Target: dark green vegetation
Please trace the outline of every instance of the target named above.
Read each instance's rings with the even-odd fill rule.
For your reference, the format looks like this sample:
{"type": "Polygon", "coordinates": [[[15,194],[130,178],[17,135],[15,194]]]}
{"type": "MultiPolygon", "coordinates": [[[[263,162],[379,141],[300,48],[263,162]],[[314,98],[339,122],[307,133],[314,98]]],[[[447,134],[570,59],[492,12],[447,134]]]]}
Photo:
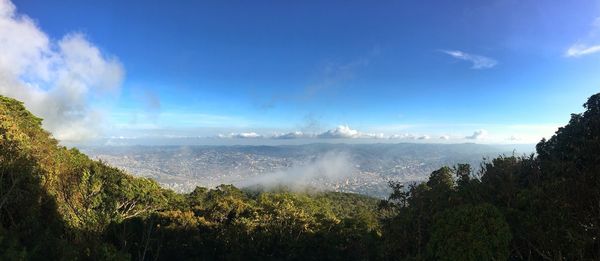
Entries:
{"type": "Polygon", "coordinates": [[[20,102],[0,96],[0,260],[209,260],[213,259],[244,260],[502,260],[510,259],[547,260],[600,260],[600,93],[589,98],[583,114],[573,114],[569,123],[548,140],[542,140],[537,146],[537,156],[504,156],[484,161],[480,172],[474,174],[469,165],[462,164],[433,171],[427,183],[406,185],[391,182],[393,192],[387,200],[380,201],[359,195],[327,192],[298,193],[285,190],[241,190],[228,184],[212,189],[198,188],[190,194],[179,194],[161,188],[152,180],[136,178],[89,158],[76,150],[63,148],[41,128],[41,120],[30,114],[20,102]]]}

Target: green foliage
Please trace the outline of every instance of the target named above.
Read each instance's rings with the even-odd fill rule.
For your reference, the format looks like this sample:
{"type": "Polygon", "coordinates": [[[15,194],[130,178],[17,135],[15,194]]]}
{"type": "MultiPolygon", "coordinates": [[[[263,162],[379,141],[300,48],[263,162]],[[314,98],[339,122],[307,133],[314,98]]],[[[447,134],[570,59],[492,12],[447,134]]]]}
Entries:
{"type": "Polygon", "coordinates": [[[455,184],[455,182],[453,178],[453,171],[450,167],[445,166],[441,168],[432,172],[426,185],[435,190],[447,190],[453,188],[455,184]]]}
{"type": "Polygon", "coordinates": [[[79,258],[112,259],[119,255],[113,246],[104,244],[99,237],[109,224],[135,216],[147,214],[162,207],[166,204],[163,194],[167,193],[153,181],[131,177],[118,170],[91,160],[76,150],[63,148],[41,128],[41,120],[28,112],[20,102],[0,96],[0,227],[4,234],[11,234],[10,241],[4,236],[2,242],[14,242],[10,246],[20,246],[29,259],[75,259],[79,258]]]}
{"type": "Polygon", "coordinates": [[[27,260],[27,252],[25,251],[25,247],[21,246],[18,239],[14,237],[11,233],[7,233],[1,226],[0,229],[0,251],[0,260],[27,260]]]}
{"type": "Polygon", "coordinates": [[[148,259],[170,257],[177,259],[201,258],[206,259],[231,259],[290,260],[303,259],[310,260],[354,258],[367,259],[373,253],[369,247],[377,243],[377,219],[370,210],[374,210],[377,200],[357,195],[337,193],[322,193],[310,194],[282,191],[277,192],[261,191],[243,191],[229,185],[222,185],[210,190],[197,188],[187,196],[188,208],[160,211],[146,218],[136,218],[127,220],[118,225],[112,226],[107,233],[107,238],[116,245],[121,246],[122,251],[131,253],[134,259],[139,258],[143,252],[148,259]],[[153,251],[160,247],[159,254],[153,251]],[[358,204],[344,205],[351,202],[358,204]]]}
{"type": "MultiPolygon", "coordinates": [[[[600,214],[600,162],[600,94],[594,94],[584,105],[586,111],[581,114],[572,114],[569,124],[560,128],[553,137],[548,140],[542,140],[537,146],[541,188],[540,193],[547,199],[548,207],[560,209],[562,216],[547,225],[563,231],[561,244],[551,244],[547,242],[539,242],[537,246],[540,250],[544,244],[554,248],[547,251],[539,250],[546,256],[575,259],[585,257],[600,259],[600,214]],[[561,223],[556,227],[556,223],[561,223]]],[[[553,233],[559,233],[553,229],[553,233]]]]}
{"type": "Polygon", "coordinates": [[[445,211],[436,216],[431,230],[431,235],[427,247],[428,257],[433,260],[504,260],[508,259],[509,247],[511,236],[509,228],[502,214],[493,206],[489,204],[484,204],[480,205],[464,205],[454,208],[445,211]]]}
{"type": "Polygon", "coordinates": [[[389,259],[446,259],[455,260],[478,259],[497,259],[596,260],[600,258],[600,170],[600,94],[595,94],[585,104],[586,111],[581,114],[573,114],[568,125],[559,129],[551,139],[541,141],[537,146],[538,156],[501,156],[482,163],[482,168],[478,176],[471,175],[470,166],[459,164],[454,169],[444,168],[433,172],[427,183],[405,187],[401,184],[392,184],[393,191],[390,198],[379,204],[387,214],[382,221],[384,251],[389,259]],[[456,187],[451,177],[451,171],[457,176],[456,187]],[[508,234],[512,236],[507,246],[508,234]],[[428,248],[425,255],[424,245],[428,248]]]}

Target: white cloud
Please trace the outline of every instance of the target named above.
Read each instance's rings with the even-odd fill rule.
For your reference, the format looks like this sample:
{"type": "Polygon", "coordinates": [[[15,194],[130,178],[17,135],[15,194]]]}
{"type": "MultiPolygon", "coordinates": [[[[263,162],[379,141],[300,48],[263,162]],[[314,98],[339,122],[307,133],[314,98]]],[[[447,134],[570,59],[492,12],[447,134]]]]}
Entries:
{"type": "Polygon", "coordinates": [[[28,109],[44,119],[43,125],[59,140],[68,141],[75,141],[97,136],[102,128],[103,110],[89,106],[94,101],[99,102],[100,98],[118,92],[125,72],[117,59],[104,54],[81,34],[75,33],[69,34],[57,41],[52,40],[28,17],[17,13],[14,5],[9,0],[0,0],[0,94],[23,101],[28,109]]]}
{"type": "Polygon", "coordinates": [[[444,140],[448,140],[451,138],[447,135],[443,135],[439,137],[439,139],[444,140]]]}
{"type": "Polygon", "coordinates": [[[247,132],[243,133],[240,133],[235,135],[234,137],[239,138],[259,138],[263,137],[262,135],[258,134],[255,132],[247,132]]]}
{"type": "Polygon", "coordinates": [[[574,44],[567,50],[566,55],[568,57],[578,57],[595,53],[600,52],[600,44],[596,45],[591,45],[591,46],[584,44],[574,44]]]}
{"type": "Polygon", "coordinates": [[[222,134],[218,134],[217,137],[220,138],[229,138],[246,139],[250,139],[263,138],[264,136],[259,134],[255,132],[241,132],[243,133],[238,133],[222,134]]]}
{"type": "Polygon", "coordinates": [[[586,36],[579,40],[574,44],[573,44],[565,51],[565,56],[570,57],[579,57],[596,53],[600,52],[600,16],[592,23],[591,29],[586,36]]]}
{"type": "Polygon", "coordinates": [[[309,135],[305,135],[303,132],[299,131],[294,131],[296,132],[292,132],[279,134],[274,135],[272,138],[279,139],[294,139],[298,138],[309,137],[309,135]]]}
{"type": "Polygon", "coordinates": [[[345,125],[341,125],[333,129],[329,130],[318,135],[319,138],[357,138],[361,136],[360,132],[356,130],[350,128],[349,126],[345,125]]]}
{"type": "Polygon", "coordinates": [[[352,129],[347,125],[340,125],[334,129],[328,130],[316,136],[319,138],[331,139],[344,138],[355,138],[376,139],[382,139],[387,137],[382,133],[364,133],[357,130],[352,129]]]}
{"type": "Polygon", "coordinates": [[[360,138],[366,138],[379,139],[383,139],[388,138],[382,133],[361,133],[360,138]]]}
{"type": "Polygon", "coordinates": [[[417,139],[417,136],[416,136],[412,134],[406,133],[402,133],[404,134],[394,134],[390,136],[389,135],[389,139],[405,139],[412,140],[417,139]]]}
{"type": "Polygon", "coordinates": [[[508,140],[513,141],[519,141],[523,140],[523,138],[519,136],[517,136],[513,135],[509,137],[508,140]]]}
{"type": "Polygon", "coordinates": [[[497,61],[491,58],[479,55],[470,54],[468,53],[457,50],[443,50],[441,51],[457,59],[468,61],[472,63],[472,69],[486,69],[491,68],[497,65],[498,63],[497,61]]]}
{"type": "Polygon", "coordinates": [[[365,133],[352,129],[346,125],[341,125],[333,129],[329,130],[317,135],[315,134],[310,134],[299,131],[290,132],[271,135],[264,135],[254,132],[228,133],[230,134],[218,134],[217,137],[220,138],[235,138],[242,139],[255,138],[278,139],[294,139],[305,138],[310,139],[314,138],[331,139],[339,139],[343,138],[352,139],[356,138],[373,139],[383,139],[388,138],[382,133],[375,134],[373,133],[365,133]]]}
{"type": "Polygon", "coordinates": [[[471,139],[478,140],[484,139],[488,136],[488,132],[486,130],[480,129],[481,130],[476,130],[472,135],[464,137],[467,139],[471,139]]]}
{"type": "Polygon", "coordinates": [[[421,140],[426,140],[430,139],[430,136],[426,135],[421,135],[423,136],[419,136],[418,139],[421,140]]]}

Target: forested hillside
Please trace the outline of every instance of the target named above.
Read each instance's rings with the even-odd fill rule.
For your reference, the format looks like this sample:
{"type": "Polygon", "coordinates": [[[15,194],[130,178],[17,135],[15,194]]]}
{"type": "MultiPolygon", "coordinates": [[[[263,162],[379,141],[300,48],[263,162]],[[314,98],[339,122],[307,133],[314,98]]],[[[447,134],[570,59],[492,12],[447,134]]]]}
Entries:
{"type": "Polygon", "coordinates": [[[211,189],[199,187],[189,194],[179,194],[162,188],[152,180],[133,177],[103,163],[91,160],[79,151],[62,147],[41,126],[42,120],[29,113],[20,102],[0,96],[0,260],[507,260],[569,260],[600,259],[600,94],[595,94],[584,105],[585,113],[573,114],[569,123],[548,140],[542,140],[537,146],[537,155],[505,155],[483,162],[481,171],[474,173],[468,164],[445,167],[432,172],[427,182],[411,185],[392,183],[393,192],[387,200],[379,201],[362,195],[327,192],[291,192],[283,188],[274,190],[240,189],[227,184],[211,189]]]}

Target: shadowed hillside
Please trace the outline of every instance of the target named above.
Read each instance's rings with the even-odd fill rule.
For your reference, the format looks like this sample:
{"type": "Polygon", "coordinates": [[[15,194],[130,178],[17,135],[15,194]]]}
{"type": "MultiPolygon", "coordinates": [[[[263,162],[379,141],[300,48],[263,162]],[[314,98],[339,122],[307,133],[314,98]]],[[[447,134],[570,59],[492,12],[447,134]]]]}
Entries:
{"type": "Polygon", "coordinates": [[[224,185],[212,190],[198,188],[186,196],[162,189],[152,180],[133,177],[97,161],[93,161],[76,150],[63,148],[41,126],[41,120],[28,112],[20,102],[9,98],[0,97],[0,221],[0,249],[4,259],[150,259],[173,256],[183,259],[196,257],[217,258],[240,258],[249,253],[267,258],[291,257],[314,253],[314,249],[307,253],[306,248],[317,242],[328,240],[329,244],[323,244],[322,254],[338,256],[345,251],[349,256],[354,251],[368,252],[366,248],[354,248],[355,239],[366,240],[375,238],[378,225],[375,213],[377,200],[358,195],[334,193],[293,194],[282,191],[277,193],[252,191],[244,192],[232,186],[224,185]]]}

